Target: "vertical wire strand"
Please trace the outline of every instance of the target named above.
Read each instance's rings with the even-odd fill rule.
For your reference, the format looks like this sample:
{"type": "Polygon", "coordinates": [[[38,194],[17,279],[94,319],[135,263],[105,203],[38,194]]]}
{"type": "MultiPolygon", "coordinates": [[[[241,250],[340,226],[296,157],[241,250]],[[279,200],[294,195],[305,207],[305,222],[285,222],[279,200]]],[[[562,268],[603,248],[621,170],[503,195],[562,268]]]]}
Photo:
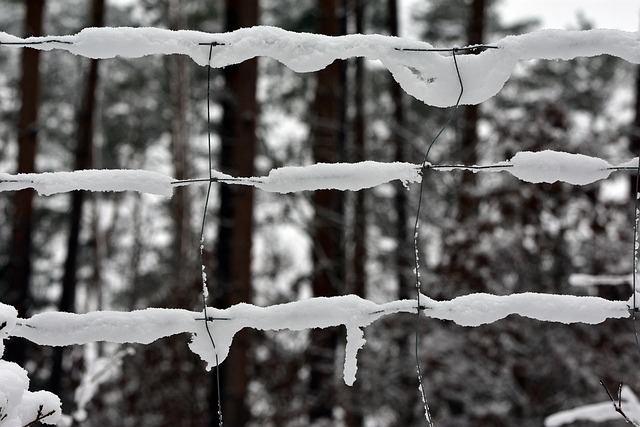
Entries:
{"type": "Polygon", "coordinates": [[[217,407],[218,406],[219,427],[223,427],[220,379],[219,362],[216,345],[209,327],[209,318],[207,312],[207,307],[208,291],[204,259],[203,253],[204,249],[204,238],[206,219],[211,190],[213,181],[212,168],[211,140],[212,130],[211,116],[210,112],[211,96],[211,65],[212,51],[214,43],[210,44],[208,63],[207,66],[207,131],[208,153],[208,161],[209,179],[202,220],[200,236],[200,255],[202,286],[202,292],[203,308],[205,328],[211,342],[214,352],[216,367],[217,407]]]}
{"type": "Polygon", "coordinates": [[[456,72],[460,86],[460,91],[452,112],[447,120],[431,142],[426,151],[422,164],[418,203],[415,222],[413,239],[414,247],[416,302],[417,300],[415,341],[415,358],[419,387],[424,408],[425,418],[429,427],[434,426],[430,412],[423,379],[419,355],[420,322],[421,296],[419,268],[418,234],[419,222],[419,217],[422,203],[424,184],[424,172],[429,168],[428,161],[428,157],[432,148],[441,135],[449,126],[455,117],[464,91],[464,87],[457,61],[456,54],[458,48],[453,48],[452,53],[453,59],[456,72]]]}
{"type": "Polygon", "coordinates": [[[636,348],[640,355],[640,343],[636,323],[637,312],[638,310],[636,298],[637,270],[638,249],[639,244],[638,239],[638,225],[640,213],[640,151],[638,154],[638,164],[636,170],[635,191],[634,214],[634,233],[632,273],[632,302],[633,306],[631,310],[631,315],[635,340],[636,348]]]}

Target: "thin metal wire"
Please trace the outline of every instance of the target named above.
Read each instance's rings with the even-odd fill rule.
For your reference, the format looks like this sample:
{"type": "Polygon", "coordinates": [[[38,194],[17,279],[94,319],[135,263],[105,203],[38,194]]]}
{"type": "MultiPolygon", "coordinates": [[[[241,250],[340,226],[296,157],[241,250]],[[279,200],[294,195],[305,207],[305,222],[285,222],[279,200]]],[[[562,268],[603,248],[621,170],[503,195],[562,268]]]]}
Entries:
{"type": "Polygon", "coordinates": [[[450,48],[393,48],[398,51],[415,52],[451,52],[455,54],[455,52],[468,52],[480,49],[499,49],[499,46],[479,44],[477,45],[472,45],[464,47],[450,48]]]}
{"type": "Polygon", "coordinates": [[[28,42],[24,41],[20,42],[0,42],[0,45],[12,45],[19,46],[38,45],[52,43],[66,44],[70,45],[75,44],[72,42],[53,39],[53,40],[34,41],[28,42]]]}
{"type": "Polygon", "coordinates": [[[456,53],[459,48],[449,49],[452,53],[455,67],[460,86],[460,91],[453,110],[448,119],[440,130],[433,139],[426,152],[421,167],[422,177],[420,181],[419,197],[414,228],[414,249],[415,271],[415,285],[417,298],[416,317],[415,350],[415,357],[419,386],[425,412],[425,417],[429,427],[433,427],[433,423],[429,409],[428,401],[424,387],[419,355],[420,319],[420,307],[422,307],[420,300],[421,295],[420,288],[419,263],[418,238],[419,217],[422,203],[424,184],[424,171],[428,168],[427,164],[429,153],[436,142],[455,117],[464,91],[464,87],[457,62],[456,53]]]}
{"type": "Polygon", "coordinates": [[[208,141],[208,152],[209,180],[203,213],[200,237],[200,256],[201,268],[203,309],[205,321],[205,328],[212,344],[214,352],[216,364],[216,375],[217,399],[219,422],[219,427],[223,426],[221,394],[220,379],[219,362],[216,345],[210,330],[207,311],[207,298],[208,292],[205,272],[205,268],[203,252],[204,248],[204,237],[207,211],[209,202],[212,184],[214,179],[212,175],[211,140],[212,129],[210,109],[211,99],[211,65],[210,65],[214,43],[210,43],[209,56],[209,61],[207,67],[207,109],[208,141]]]}
{"type": "Polygon", "coordinates": [[[639,152],[638,160],[638,164],[636,168],[635,196],[634,209],[634,236],[633,251],[632,293],[633,291],[632,300],[633,306],[631,312],[632,321],[636,347],[636,349],[640,355],[640,343],[636,323],[636,318],[638,310],[636,299],[637,266],[638,250],[639,241],[638,240],[638,229],[640,202],[640,154],[639,152]]]}

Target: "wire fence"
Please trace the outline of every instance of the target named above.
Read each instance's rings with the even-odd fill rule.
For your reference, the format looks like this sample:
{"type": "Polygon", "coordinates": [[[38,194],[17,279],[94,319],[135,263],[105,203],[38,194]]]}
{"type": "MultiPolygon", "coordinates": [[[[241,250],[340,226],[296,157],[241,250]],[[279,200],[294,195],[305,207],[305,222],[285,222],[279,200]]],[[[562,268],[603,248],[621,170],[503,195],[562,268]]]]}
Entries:
{"type": "MultiPolygon", "coordinates": [[[[601,298],[563,295],[515,294],[500,297],[491,295],[472,295],[438,303],[423,293],[424,277],[420,276],[419,238],[420,217],[425,191],[424,176],[428,171],[514,172],[522,169],[522,165],[504,161],[488,165],[431,164],[429,155],[442,134],[453,122],[466,90],[458,62],[459,55],[476,51],[500,50],[498,45],[480,45],[457,48],[394,47],[394,51],[409,53],[450,53],[458,85],[458,94],[448,118],[426,149],[421,164],[394,165],[395,174],[386,175],[382,182],[397,179],[419,183],[419,193],[413,229],[413,247],[415,274],[415,300],[392,301],[381,305],[352,296],[300,301],[264,308],[252,306],[222,310],[207,306],[209,292],[204,260],[205,228],[212,185],[216,183],[250,185],[269,191],[276,179],[271,176],[246,178],[226,176],[214,172],[212,152],[211,85],[212,58],[215,47],[233,48],[233,43],[210,41],[196,43],[202,47],[208,47],[207,76],[207,113],[208,177],[177,180],[157,174],[145,176],[161,194],[168,195],[174,187],[195,184],[207,184],[207,191],[202,214],[199,245],[203,309],[201,313],[171,310],[159,312],[152,309],[136,313],[91,313],[87,314],[43,313],[28,319],[7,319],[14,325],[7,335],[24,337],[42,345],[65,345],[103,340],[118,342],[149,342],[162,336],[185,332],[196,335],[204,331],[213,353],[213,359],[205,355],[202,344],[195,340],[196,351],[216,369],[219,425],[223,426],[219,365],[225,358],[234,333],[242,327],[277,330],[284,328],[295,330],[344,325],[347,329],[347,351],[354,361],[349,369],[354,370],[356,354],[361,345],[348,344],[357,336],[361,336],[362,329],[381,317],[402,312],[416,314],[414,353],[418,384],[427,426],[433,427],[420,360],[420,316],[452,320],[461,324],[472,325],[490,323],[513,313],[546,321],[597,323],[607,319],[628,317],[632,320],[637,350],[640,356],[640,345],[636,328],[636,287],[638,244],[640,162],[634,164],[586,166],[599,179],[608,172],[625,171],[636,173],[636,198],[634,205],[632,296],[629,301],[608,301],[601,298]],[[125,334],[118,338],[118,334],[133,322],[148,322],[143,336],[125,334]],[[290,317],[292,313],[303,314],[307,319],[301,322],[290,317]],[[343,317],[334,314],[335,306],[344,309],[343,317]],[[468,307],[474,307],[475,315],[469,316],[468,307]],[[585,314],[584,304],[594,309],[585,314]],[[85,336],[79,331],[83,328],[91,333],[85,336]],[[220,323],[225,325],[226,333],[221,332],[220,323]],[[56,329],[55,324],[65,324],[64,328],[56,329]],[[172,323],[175,328],[169,328],[166,323],[172,323]],[[558,307],[562,308],[561,312],[553,312],[558,307]],[[77,324],[77,330],[68,327],[77,324]]],[[[78,189],[152,192],[146,184],[136,187],[129,180],[118,188],[112,181],[104,184],[105,174],[115,177],[126,175],[126,171],[95,171],[83,177],[84,182],[80,184],[80,171],[61,173],[18,175],[0,174],[0,191],[11,191],[27,187],[60,192],[78,189]]],[[[293,181],[321,182],[329,188],[348,189],[331,184],[336,177],[327,170],[309,174],[310,169],[296,169],[297,174],[286,175],[294,169],[280,168],[280,174],[293,181]]],[[[44,38],[37,40],[0,41],[0,45],[27,47],[50,45],[57,47],[73,45],[73,41],[60,38],[44,38]]],[[[363,171],[352,164],[341,164],[336,170],[343,174],[337,178],[344,183],[345,179],[362,177],[363,171]]],[[[615,409],[626,420],[632,423],[621,408],[620,388],[617,401],[605,387],[615,409]]],[[[571,170],[586,164],[564,163],[561,158],[556,164],[557,169],[571,170]]],[[[348,372],[345,366],[345,382],[355,378],[355,372],[348,372]]],[[[381,164],[361,165],[372,170],[381,164]]],[[[293,191],[312,190],[316,188],[298,188],[293,191]]],[[[367,180],[361,189],[372,183],[367,180]]]]}

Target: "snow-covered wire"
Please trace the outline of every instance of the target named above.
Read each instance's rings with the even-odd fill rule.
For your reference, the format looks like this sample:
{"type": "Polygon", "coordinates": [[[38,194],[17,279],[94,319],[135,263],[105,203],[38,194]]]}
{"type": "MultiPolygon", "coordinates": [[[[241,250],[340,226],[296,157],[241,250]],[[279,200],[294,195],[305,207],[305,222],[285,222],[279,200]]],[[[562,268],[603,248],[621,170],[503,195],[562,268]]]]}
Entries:
{"type": "Polygon", "coordinates": [[[72,45],[74,42],[52,39],[46,39],[48,40],[31,41],[27,41],[5,42],[0,42],[0,45],[19,46],[30,46],[48,44],[56,43],[63,44],[72,45]]]}

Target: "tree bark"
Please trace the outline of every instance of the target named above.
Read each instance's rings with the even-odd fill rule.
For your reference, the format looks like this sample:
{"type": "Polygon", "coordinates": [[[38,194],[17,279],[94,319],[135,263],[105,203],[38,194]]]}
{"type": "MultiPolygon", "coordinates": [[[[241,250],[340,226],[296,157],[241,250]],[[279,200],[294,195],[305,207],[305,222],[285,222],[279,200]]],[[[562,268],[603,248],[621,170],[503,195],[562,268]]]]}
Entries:
{"type": "MultiPolygon", "coordinates": [[[[220,186],[220,220],[217,247],[217,275],[219,287],[219,301],[224,306],[252,302],[251,258],[253,223],[253,192],[250,186],[220,186]]],[[[221,131],[220,167],[224,172],[238,176],[253,176],[256,147],[256,128],[258,109],[256,97],[257,63],[255,59],[224,68],[226,88],[223,101],[223,117],[221,131]]],[[[222,402],[225,425],[230,427],[243,426],[250,420],[250,411],[246,404],[251,335],[247,329],[237,334],[227,359],[221,367],[222,402]]],[[[239,1],[227,0],[226,5],[226,31],[258,25],[258,0],[239,1]]],[[[216,414],[217,396],[214,384],[212,415],[212,425],[219,425],[216,414]]]]}
{"type": "MultiPolygon", "coordinates": [[[[483,260],[478,259],[470,261],[468,257],[472,244],[472,237],[469,235],[460,242],[456,242],[454,247],[449,248],[448,252],[452,254],[452,261],[450,270],[454,281],[470,283],[470,291],[484,291],[485,286],[477,274],[482,265],[478,265],[483,260]]],[[[481,115],[479,105],[470,105],[463,108],[462,132],[460,146],[461,163],[472,165],[478,163],[477,151],[478,143],[478,123],[481,115]]],[[[477,196],[475,196],[475,174],[463,173],[459,184],[460,192],[458,202],[457,221],[461,227],[466,227],[468,222],[477,217],[477,196]]],[[[482,44],[484,37],[486,0],[473,0],[470,5],[467,40],[468,44],[482,44]]]]}
{"type": "MultiPolygon", "coordinates": [[[[26,189],[16,193],[14,199],[14,217],[11,241],[12,252],[7,270],[7,279],[4,286],[3,302],[15,306],[20,317],[27,317],[31,302],[30,282],[31,278],[31,239],[33,224],[33,189],[26,189]]],[[[18,164],[17,173],[30,173],[34,171],[38,129],[38,106],[40,86],[39,64],[40,50],[25,48],[22,50],[21,65],[22,78],[20,83],[21,97],[21,106],[18,125],[18,164]]],[[[27,0],[26,5],[25,36],[41,36],[45,0],[27,0]]],[[[4,359],[23,365],[26,358],[25,341],[20,339],[8,340],[4,355],[4,359]]]]}
{"type": "MultiPolygon", "coordinates": [[[[170,125],[171,143],[173,158],[174,177],[178,180],[189,179],[191,169],[189,140],[188,115],[190,77],[188,71],[188,58],[183,55],[171,55],[166,58],[168,74],[169,94],[171,113],[170,125]]],[[[188,261],[197,258],[193,245],[194,241],[191,231],[191,217],[190,213],[191,199],[189,186],[175,188],[171,203],[174,226],[173,231],[175,252],[172,260],[173,264],[174,283],[192,283],[188,278],[193,275],[195,265],[188,261]]],[[[183,6],[180,1],[170,0],[168,6],[168,23],[171,30],[187,29],[186,15],[183,11],[183,6]]],[[[187,298],[181,298],[186,301],[181,301],[183,308],[192,308],[187,298]]]]}
{"type": "MultiPolygon", "coordinates": [[[[367,258],[366,245],[366,190],[355,192],[353,223],[352,227],[353,233],[353,252],[351,281],[348,292],[364,298],[366,291],[366,262],[367,258]]],[[[366,160],[364,86],[366,69],[363,58],[356,58],[352,63],[355,69],[352,83],[354,88],[353,99],[354,116],[353,121],[353,155],[350,161],[355,162],[366,160]]],[[[345,425],[349,427],[358,427],[363,425],[364,420],[361,402],[363,390],[361,382],[357,381],[353,386],[349,387],[346,391],[348,406],[345,406],[345,425]]],[[[360,0],[350,0],[349,5],[355,19],[355,34],[364,34],[364,14],[366,3],[360,0]]]]}
{"type": "MultiPolygon", "coordinates": [[[[313,223],[313,237],[314,247],[313,258],[314,272],[312,282],[312,289],[315,297],[326,297],[340,294],[343,286],[343,272],[340,267],[341,239],[339,224],[342,220],[341,195],[338,191],[323,190],[313,193],[315,212],[313,223]]],[[[317,73],[317,83],[313,108],[311,128],[313,157],[315,162],[333,163],[339,161],[342,122],[341,97],[344,92],[342,81],[343,75],[340,63],[335,62],[317,73]]],[[[310,347],[308,351],[310,368],[309,393],[310,400],[309,414],[310,422],[331,423],[335,398],[334,371],[337,341],[337,332],[331,328],[315,329],[310,332],[310,347]]],[[[335,36],[340,34],[340,24],[337,16],[339,5],[338,0],[318,0],[318,33],[335,36]]]]}
{"type": "MultiPolygon", "coordinates": [[[[75,300],[77,284],[77,272],[78,256],[80,244],[79,237],[81,229],[84,201],[87,193],[83,191],[74,191],[71,195],[71,210],[69,218],[69,231],[67,243],[67,256],[65,260],[62,284],[62,293],[58,308],[62,312],[76,312],[75,300]]],[[[94,126],[94,117],[98,79],[98,60],[90,60],[82,101],[77,116],[77,140],[74,170],[92,169],[92,161],[94,126]]],[[[64,391],[62,387],[63,379],[69,377],[63,367],[64,347],[55,347],[48,389],[59,396],[66,402],[72,402],[72,387],[64,391]]],[[[104,0],[93,0],[92,5],[90,24],[94,27],[100,27],[104,25],[104,0]]]]}
{"type": "MultiPolygon", "coordinates": [[[[638,156],[640,152],[640,67],[637,67],[635,85],[635,113],[634,120],[631,127],[631,131],[629,137],[629,150],[633,156],[638,156]]],[[[636,173],[632,173],[630,176],[629,195],[631,200],[635,200],[637,193],[636,185],[637,179],[636,173]]]]}

